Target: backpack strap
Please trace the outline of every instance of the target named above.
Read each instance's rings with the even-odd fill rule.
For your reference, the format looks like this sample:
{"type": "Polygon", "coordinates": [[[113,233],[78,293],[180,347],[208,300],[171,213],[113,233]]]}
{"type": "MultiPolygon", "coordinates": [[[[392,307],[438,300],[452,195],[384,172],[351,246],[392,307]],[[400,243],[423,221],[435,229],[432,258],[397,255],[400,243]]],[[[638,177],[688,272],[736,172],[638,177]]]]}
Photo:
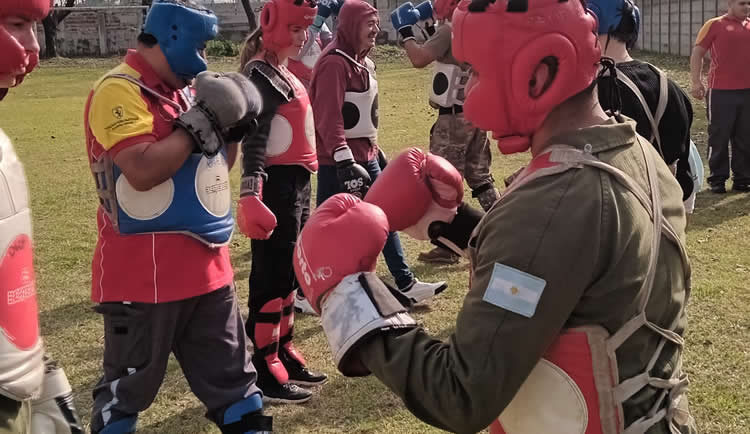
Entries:
{"type": "Polygon", "coordinates": [[[662,117],[666,109],[667,102],[668,82],[666,75],[658,68],[654,67],[659,75],[660,89],[656,112],[652,113],[642,93],[633,81],[617,67],[617,79],[627,86],[636,96],[641,104],[644,111],[652,127],[652,135],[649,141],[656,144],[660,154],[664,159],[661,139],[658,127],[662,117]]]}

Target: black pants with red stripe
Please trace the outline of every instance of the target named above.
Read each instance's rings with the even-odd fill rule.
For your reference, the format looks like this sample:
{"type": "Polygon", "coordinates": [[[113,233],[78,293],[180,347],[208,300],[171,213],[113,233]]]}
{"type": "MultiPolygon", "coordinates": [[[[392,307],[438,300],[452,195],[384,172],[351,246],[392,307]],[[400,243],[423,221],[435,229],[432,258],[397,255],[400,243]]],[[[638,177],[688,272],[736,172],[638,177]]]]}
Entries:
{"type": "Polygon", "coordinates": [[[707,113],[709,122],[708,133],[708,146],[709,152],[708,156],[710,173],[708,180],[710,185],[723,185],[730,176],[730,167],[733,174],[733,181],[735,185],[750,185],[750,89],[728,90],[710,89],[707,98],[707,113]],[[731,142],[731,167],[729,147],[731,142]]]}
{"type": "Polygon", "coordinates": [[[268,178],[263,187],[263,201],[277,218],[277,226],[268,240],[251,240],[252,260],[249,281],[249,315],[246,325],[246,330],[254,345],[256,354],[260,353],[264,356],[278,351],[279,346],[292,339],[292,327],[278,327],[284,316],[284,325],[293,322],[293,292],[297,285],[293,267],[293,252],[297,238],[310,213],[311,189],[310,172],[302,166],[292,165],[288,166],[272,166],[267,169],[268,178]],[[264,335],[279,333],[276,337],[264,335]],[[262,322],[261,328],[256,326],[262,322]]]}

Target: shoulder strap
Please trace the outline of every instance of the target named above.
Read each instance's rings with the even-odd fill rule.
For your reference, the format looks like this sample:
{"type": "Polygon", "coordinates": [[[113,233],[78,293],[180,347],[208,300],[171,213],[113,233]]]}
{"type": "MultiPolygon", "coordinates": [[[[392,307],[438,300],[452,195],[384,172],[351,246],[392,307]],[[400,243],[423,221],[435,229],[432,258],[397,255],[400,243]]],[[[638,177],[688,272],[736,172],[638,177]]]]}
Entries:
{"type": "Polygon", "coordinates": [[[110,78],[114,78],[121,79],[128,81],[140,87],[144,91],[153,96],[162,102],[171,106],[176,109],[178,113],[183,113],[185,110],[180,104],[165,97],[153,89],[148,86],[140,80],[130,75],[122,73],[118,73],[116,74],[111,74],[104,78],[100,84],[106,80],[110,78]]]}
{"type": "Polygon", "coordinates": [[[366,66],[359,62],[354,59],[354,58],[347,54],[343,51],[339,49],[334,49],[335,53],[340,55],[344,57],[350,61],[357,66],[363,69],[369,73],[371,72],[366,66]]]}
{"type": "Polygon", "coordinates": [[[656,70],[659,74],[660,90],[659,99],[655,115],[655,122],[659,125],[662,118],[665,112],[668,101],[668,81],[665,73],[658,68],[652,65],[656,70]]]}
{"type": "Polygon", "coordinates": [[[658,121],[656,120],[654,115],[648,105],[642,93],[632,80],[617,67],[617,79],[627,86],[636,96],[641,104],[644,112],[652,127],[652,136],[650,139],[651,142],[655,143],[660,154],[664,158],[658,126],[660,120],[666,105],[666,79],[662,80],[662,76],[660,76],[660,94],[657,106],[658,121]],[[661,110],[661,114],[659,114],[659,108],[662,104],[662,100],[664,106],[661,110]],[[662,86],[664,89],[664,96],[662,96],[662,86]],[[664,86],[661,85],[662,81],[664,82],[664,86]]]}
{"type": "Polygon", "coordinates": [[[249,78],[253,72],[257,72],[267,80],[271,85],[275,89],[283,96],[287,102],[292,100],[294,97],[294,91],[292,85],[284,78],[282,73],[266,62],[261,60],[251,60],[244,68],[243,74],[249,78]]]}

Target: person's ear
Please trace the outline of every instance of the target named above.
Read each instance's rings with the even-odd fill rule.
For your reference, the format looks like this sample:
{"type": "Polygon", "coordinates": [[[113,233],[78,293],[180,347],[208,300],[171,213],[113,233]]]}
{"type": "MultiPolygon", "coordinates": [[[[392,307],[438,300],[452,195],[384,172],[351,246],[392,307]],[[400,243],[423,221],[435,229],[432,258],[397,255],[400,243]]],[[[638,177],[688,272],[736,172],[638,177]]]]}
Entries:
{"type": "Polygon", "coordinates": [[[529,96],[534,99],[538,98],[546,91],[554,77],[553,72],[549,64],[543,61],[538,64],[529,82],[529,96]]]}

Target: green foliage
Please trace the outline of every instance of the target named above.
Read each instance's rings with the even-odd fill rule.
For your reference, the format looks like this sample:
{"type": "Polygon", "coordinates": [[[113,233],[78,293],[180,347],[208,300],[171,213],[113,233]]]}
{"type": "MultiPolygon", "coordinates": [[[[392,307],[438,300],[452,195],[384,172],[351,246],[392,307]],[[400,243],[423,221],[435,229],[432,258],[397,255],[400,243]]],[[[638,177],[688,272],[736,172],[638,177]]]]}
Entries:
{"type": "Polygon", "coordinates": [[[208,42],[206,48],[206,55],[212,57],[234,57],[239,55],[239,46],[235,43],[231,41],[223,39],[217,39],[208,42]]]}

